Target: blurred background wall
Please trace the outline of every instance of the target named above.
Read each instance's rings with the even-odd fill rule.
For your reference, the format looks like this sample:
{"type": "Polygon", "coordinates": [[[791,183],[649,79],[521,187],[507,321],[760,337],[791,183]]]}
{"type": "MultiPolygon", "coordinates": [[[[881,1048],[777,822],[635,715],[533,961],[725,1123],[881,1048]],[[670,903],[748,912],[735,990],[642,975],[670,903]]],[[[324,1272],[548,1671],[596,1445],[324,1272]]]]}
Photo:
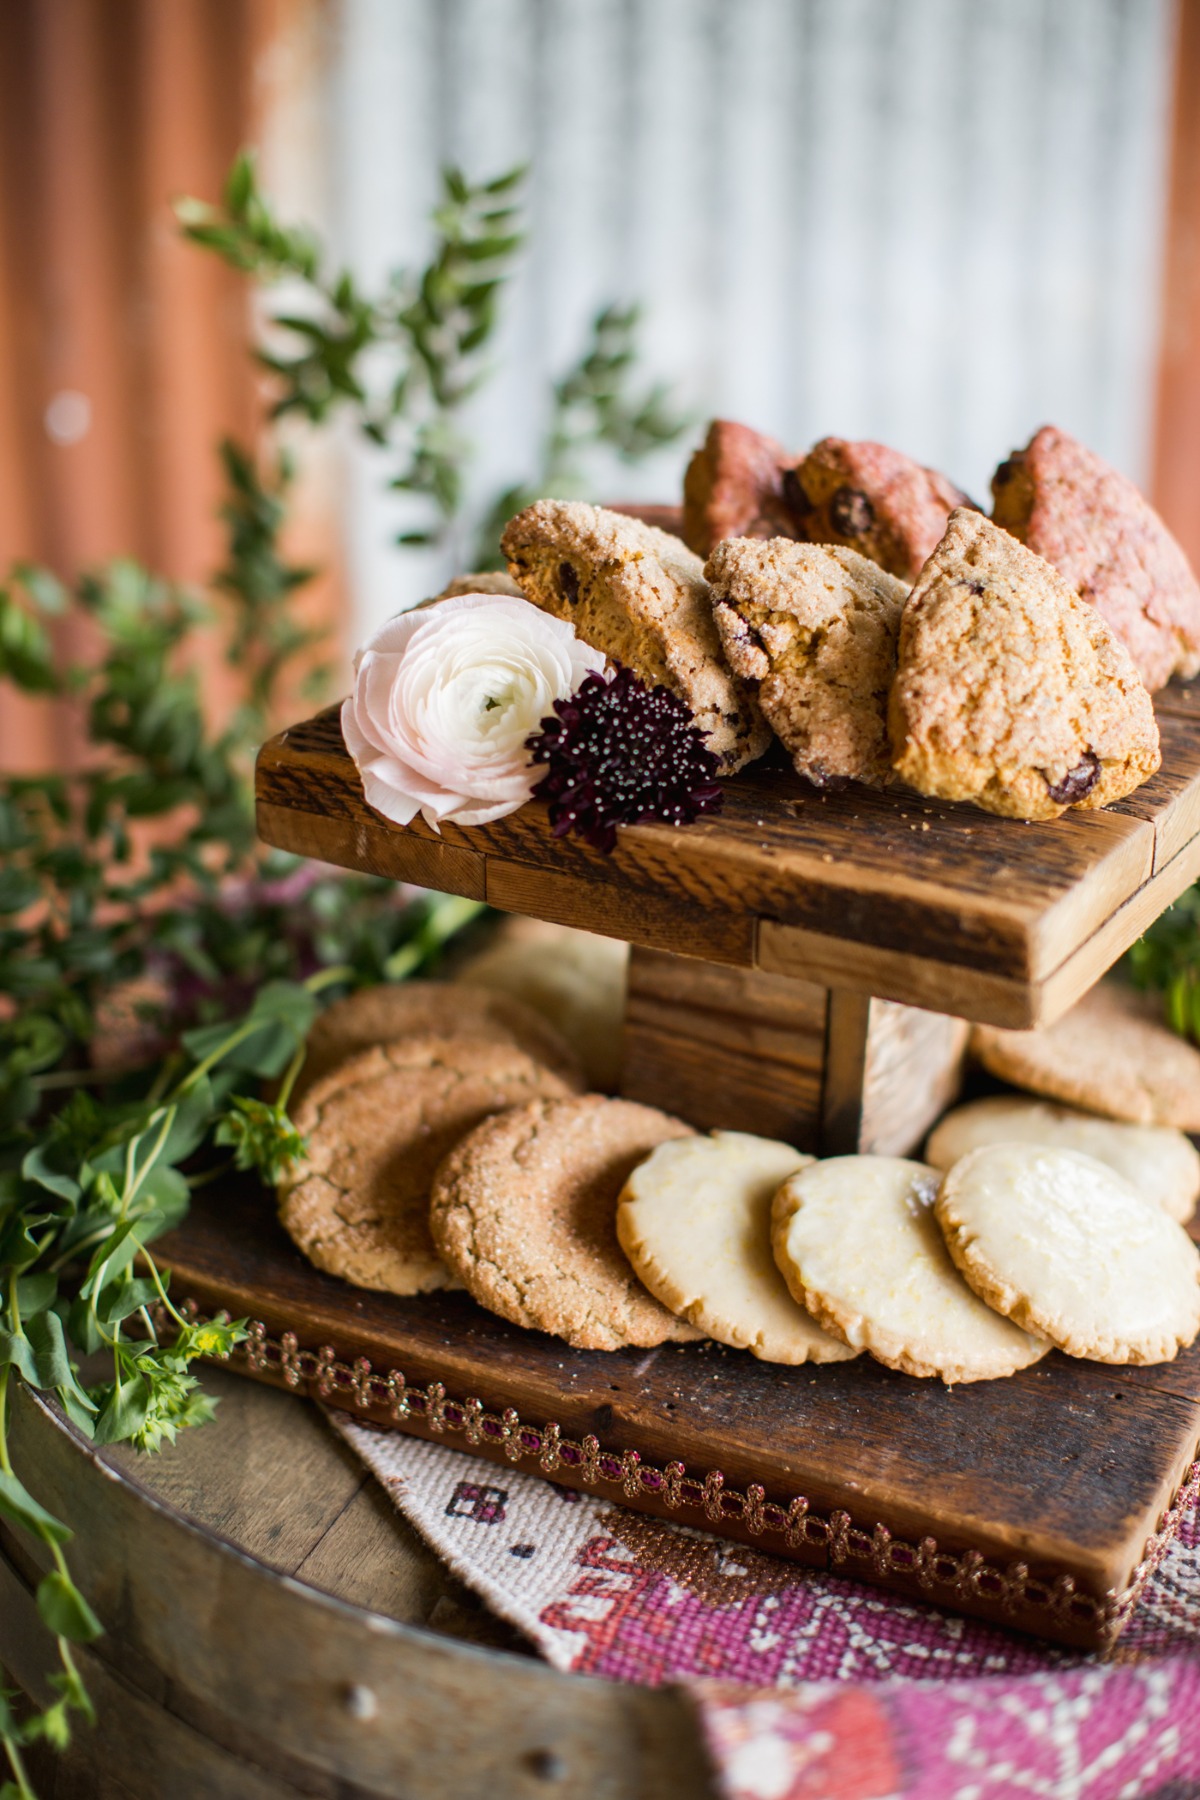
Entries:
{"type": "MultiPolygon", "coordinates": [[[[877,436],[943,468],[982,499],[995,461],[1047,419],[1064,424],[1152,490],[1200,563],[1200,0],[362,0],[4,0],[0,27],[0,554],[37,556],[63,571],[127,550],[180,578],[199,579],[217,560],[215,441],[223,430],[252,433],[261,397],[243,345],[253,312],[243,284],[175,236],[168,200],[183,191],[213,196],[238,145],[260,143],[266,183],[287,215],[310,217],[369,284],[423,255],[439,163],[453,158],[477,176],[529,159],[530,246],[509,295],[495,378],[474,409],[479,497],[532,470],[549,379],[571,361],[599,304],[636,298],[644,307],[645,374],[673,381],[698,423],[688,442],[635,472],[598,463],[596,496],[675,499],[685,454],[712,412],[743,418],[800,449],[820,435],[877,436]]],[[[377,618],[429,592],[458,554],[395,550],[402,513],[378,458],[345,442],[310,452],[301,505],[302,550],[346,571],[311,602],[342,617],[351,643],[377,618]]],[[[12,713],[0,725],[8,756],[35,752],[12,713]]]]}

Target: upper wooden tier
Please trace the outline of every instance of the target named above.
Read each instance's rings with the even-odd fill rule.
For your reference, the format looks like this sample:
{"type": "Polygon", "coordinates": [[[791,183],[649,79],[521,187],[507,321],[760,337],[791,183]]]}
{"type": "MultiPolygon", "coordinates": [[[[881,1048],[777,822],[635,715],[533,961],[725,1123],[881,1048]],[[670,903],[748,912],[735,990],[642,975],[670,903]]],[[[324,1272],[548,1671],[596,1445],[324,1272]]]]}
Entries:
{"type": "Polygon", "coordinates": [[[1200,681],[1157,696],[1164,766],[1136,795],[1098,812],[1074,812],[1042,825],[996,818],[974,808],[856,787],[821,795],[793,774],[778,751],[726,783],[723,813],[683,829],[650,824],[624,828],[611,856],[550,834],[546,808],[536,800],[492,826],[432,830],[419,820],[407,828],[393,826],[368,807],[333,708],[276,736],[260,752],[257,774],[259,832],[266,842],[301,855],[482,900],[507,911],[558,921],[656,948],[868,993],[1013,1028],[1049,1023],[1067,1009],[1200,873],[1200,681]]]}

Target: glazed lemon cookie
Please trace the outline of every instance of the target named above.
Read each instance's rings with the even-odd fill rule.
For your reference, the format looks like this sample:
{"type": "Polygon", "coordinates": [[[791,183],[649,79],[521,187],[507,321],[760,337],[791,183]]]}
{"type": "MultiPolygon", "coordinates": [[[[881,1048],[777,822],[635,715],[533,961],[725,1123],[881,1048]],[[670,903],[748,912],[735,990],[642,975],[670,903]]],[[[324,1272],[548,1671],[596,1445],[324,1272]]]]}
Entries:
{"type": "Polygon", "coordinates": [[[1025,1329],[1043,1335],[1069,1354],[1109,1363],[1155,1363],[1170,1360],[1200,1332],[1200,1254],[1180,1225],[1147,1200],[1110,1167],[1078,1152],[1010,1142],[976,1149],[946,1174],[934,1210],[953,1260],[977,1295],[1025,1329]]]}
{"type": "Polygon", "coordinates": [[[1142,1194],[1182,1224],[1192,1217],[1200,1190],[1200,1156],[1184,1133],[1169,1128],[1119,1123],[1060,1106],[1016,1096],[993,1096],[969,1103],[947,1114],[932,1130],[925,1149],[926,1161],[945,1171],[970,1151],[992,1144],[1010,1142],[1040,1144],[1048,1148],[1076,1150],[1114,1168],[1142,1194]]]}
{"type": "Polygon", "coordinates": [[[410,1035],[453,1032],[514,1046],[555,1074],[569,1088],[580,1091],[585,1084],[579,1058],[540,1012],[509,993],[499,994],[483,987],[416,980],[362,988],[329,1005],[317,1018],[308,1036],[306,1059],[293,1092],[293,1105],[334,1069],[366,1049],[410,1035]]]}
{"type": "Polygon", "coordinates": [[[689,1125],[634,1102],[589,1095],[570,1099],[532,1101],[486,1122],[462,1140],[437,1170],[429,1214],[433,1238],[443,1260],[480,1304],[516,1324],[550,1333],[578,1348],[605,1350],[695,1339],[700,1334],[661,1305],[636,1279],[617,1242],[615,1219],[618,1196],[635,1165],[661,1142],[692,1135],[689,1125]]]}
{"type": "Polygon", "coordinates": [[[771,1201],[782,1180],[814,1160],[783,1143],[737,1132],[717,1131],[708,1136],[675,1139],[662,1143],[632,1172],[622,1191],[617,1214],[617,1238],[641,1280],[673,1313],[687,1319],[707,1336],[737,1348],[745,1348],[764,1361],[794,1364],[847,1360],[858,1352],[825,1332],[791,1296],[770,1252],[771,1201]]]}
{"type": "Polygon", "coordinates": [[[511,1043],[477,1037],[423,1035],[372,1047],[337,1067],[311,1088],[294,1113],[297,1129],[307,1137],[307,1156],[293,1167],[280,1190],[280,1218],[293,1240],[315,1266],[362,1287],[408,1295],[454,1284],[436,1252],[428,1227],[429,1194],[436,1166],[460,1138],[489,1115],[539,1096],[558,1098],[571,1092],[563,1080],[511,1043]]]}
{"type": "Polygon", "coordinates": [[[510,570],[530,601],[557,617],[570,621],[582,640],[628,668],[645,683],[664,685],[685,702],[725,776],[764,753],[771,735],[751,691],[735,677],[724,661],[701,561],[676,537],[632,518],[580,502],[542,500],[519,514],[506,527],[501,544],[510,570]]]}
{"type": "Polygon", "coordinates": [[[924,1164],[884,1156],[843,1156],[815,1163],[784,1181],[774,1200],[772,1233],[774,1256],[792,1294],[829,1332],[894,1369],[919,1377],[939,1376],[946,1383],[1004,1377],[1042,1358],[1050,1346],[1002,1317],[978,1299],[955,1269],[932,1211],[940,1173],[924,1164]]]}
{"type": "Polygon", "coordinates": [[[908,588],[869,559],[845,548],[795,543],[778,537],[765,540],[731,538],[717,545],[704,569],[713,592],[714,615],[729,664],[743,679],[756,683],[761,711],[792,757],[797,772],[820,788],[854,779],[882,787],[892,778],[888,728],[888,697],[896,666],[897,635],[908,588]]]}
{"type": "Polygon", "coordinates": [[[1175,1127],[1183,1131],[1200,1131],[1200,1052],[1163,1024],[1159,1001],[1117,982],[1101,982],[1051,1027],[1023,1032],[977,1025],[972,1033],[970,1049],[990,1072],[1034,1093],[1132,1123],[1175,1127]]]}
{"type": "Polygon", "coordinates": [[[1129,794],[1161,764],[1158,730],[1151,702],[1132,659],[1096,610],[1074,593],[1052,567],[976,512],[958,508],[908,598],[900,624],[897,669],[888,708],[894,767],[902,779],[923,794],[946,800],[968,800],[999,815],[1034,820],[1055,818],[1069,806],[1096,808],[1129,794]]]}

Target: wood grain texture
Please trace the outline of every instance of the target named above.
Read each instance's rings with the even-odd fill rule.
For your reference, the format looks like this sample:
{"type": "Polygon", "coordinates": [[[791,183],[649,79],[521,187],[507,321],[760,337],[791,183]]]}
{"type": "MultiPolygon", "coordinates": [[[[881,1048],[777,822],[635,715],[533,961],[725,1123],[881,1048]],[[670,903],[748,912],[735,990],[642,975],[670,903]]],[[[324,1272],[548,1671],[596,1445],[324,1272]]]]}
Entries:
{"type": "MultiPolygon", "coordinates": [[[[950,1390],[889,1372],[867,1358],[816,1370],[776,1368],[720,1346],[668,1346],[656,1352],[583,1353],[485,1314],[461,1293],[404,1300],[354,1290],[308,1266],[285,1239],[266,1196],[234,1188],[198,1198],[190,1219],[162,1245],[180,1295],[259,1320],[277,1341],[288,1331],[312,1350],[328,1344],[346,1361],[365,1356],[379,1373],[400,1369],[409,1384],[440,1382],[453,1400],[477,1399],[498,1415],[511,1406],[532,1427],[556,1423],[573,1440],[594,1433],[603,1452],[634,1452],[654,1469],[679,1459],[697,1479],[719,1469],[727,1492],[761,1484],[768,1500],[785,1506],[798,1492],[823,1519],[845,1510],[866,1535],[868,1555],[845,1571],[989,1617],[1003,1616],[984,1590],[922,1588],[910,1571],[876,1568],[868,1551],[876,1525],[912,1545],[929,1535],[951,1556],[974,1550],[1000,1570],[1019,1560],[1050,1581],[1067,1573],[1092,1601],[1122,1589],[1200,1441],[1200,1350],[1160,1369],[1123,1370],[1057,1357],[1004,1381],[950,1390]]],[[[667,1509],[659,1492],[625,1487],[619,1464],[616,1477],[596,1476],[595,1491],[820,1565],[830,1564],[832,1539],[786,1547],[780,1537],[756,1537],[742,1516],[707,1514],[702,1504],[667,1509]]],[[[1020,1611],[1003,1615],[1066,1642],[1096,1642],[1096,1622],[1020,1611]]],[[[483,1436],[472,1452],[506,1460],[505,1446],[483,1436]]],[[[414,1410],[402,1427],[429,1436],[438,1430],[414,1410]]],[[[579,1467],[562,1467],[556,1478],[588,1487],[579,1467]]],[[[261,1378],[283,1380],[277,1363],[257,1370],[261,1378]]],[[[387,1421],[383,1405],[365,1415],[387,1421]]],[[[331,1403],[354,1404],[336,1389],[331,1403]]]]}

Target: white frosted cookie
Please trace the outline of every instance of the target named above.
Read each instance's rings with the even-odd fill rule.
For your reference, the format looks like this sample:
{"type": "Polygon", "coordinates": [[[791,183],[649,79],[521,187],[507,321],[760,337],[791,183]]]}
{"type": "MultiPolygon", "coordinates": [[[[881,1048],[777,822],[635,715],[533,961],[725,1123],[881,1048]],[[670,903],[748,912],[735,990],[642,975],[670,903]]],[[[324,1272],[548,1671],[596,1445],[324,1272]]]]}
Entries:
{"type": "Polygon", "coordinates": [[[991,1096],[948,1112],[930,1133],[925,1152],[926,1161],[945,1171],[972,1150],[996,1143],[1019,1142],[1078,1151],[1112,1167],[1144,1195],[1181,1223],[1192,1217],[1200,1190],[1200,1156],[1185,1134],[1171,1128],[1120,1123],[1045,1102],[1014,1096],[991,1096]]]}
{"type": "Polygon", "coordinates": [[[1049,1345],[1014,1325],[980,1301],[957,1272],[932,1212],[939,1172],[923,1164],[886,1156],[844,1156],[815,1163],[787,1179],[775,1195],[772,1233],[775,1258],[791,1292],[827,1330],[890,1367],[918,1377],[940,1376],[944,1382],[966,1382],[1008,1375],[1046,1355],[1049,1345]]]}
{"type": "Polygon", "coordinates": [[[1078,1152],[1010,1142],[977,1149],[959,1161],[944,1179],[934,1210],[951,1255],[974,1291],[1021,1326],[1041,1334],[1072,1355],[1110,1363],[1153,1363],[1170,1360],[1200,1332],[1200,1255],[1180,1225],[1146,1199],[1110,1167],[1078,1152]]]}
{"type": "Polygon", "coordinates": [[[771,1254],[771,1201],[782,1180],[814,1160],[784,1143],[737,1132],[717,1131],[708,1136],[676,1139],[659,1144],[629,1176],[620,1195],[617,1216],[617,1238],[642,1282],[667,1308],[721,1343],[748,1350],[764,1361],[793,1364],[847,1360],[858,1352],[825,1332],[791,1296],[771,1254]]]}

